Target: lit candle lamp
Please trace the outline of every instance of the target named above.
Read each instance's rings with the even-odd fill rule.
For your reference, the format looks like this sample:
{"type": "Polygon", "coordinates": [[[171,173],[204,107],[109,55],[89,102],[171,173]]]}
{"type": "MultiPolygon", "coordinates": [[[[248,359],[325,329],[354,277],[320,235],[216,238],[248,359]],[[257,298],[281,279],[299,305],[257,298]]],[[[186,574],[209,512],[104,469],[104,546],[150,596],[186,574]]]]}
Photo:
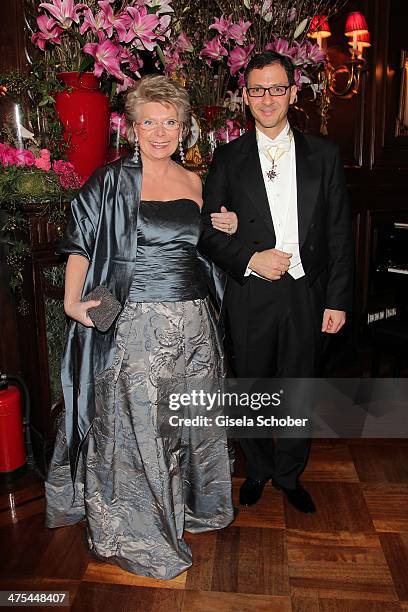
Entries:
{"type": "Polygon", "coordinates": [[[325,39],[331,36],[331,33],[326,16],[324,15],[315,15],[312,19],[310,24],[308,36],[311,38],[316,40],[318,45],[320,49],[324,50],[326,43],[325,39]]]}
{"type": "Polygon", "coordinates": [[[353,55],[358,55],[361,51],[359,53],[358,42],[358,37],[369,33],[368,27],[364,16],[359,12],[351,12],[347,17],[345,27],[345,36],[352,38],[352,43],[348,43],[352,46],[353,51],[353,55]]]}

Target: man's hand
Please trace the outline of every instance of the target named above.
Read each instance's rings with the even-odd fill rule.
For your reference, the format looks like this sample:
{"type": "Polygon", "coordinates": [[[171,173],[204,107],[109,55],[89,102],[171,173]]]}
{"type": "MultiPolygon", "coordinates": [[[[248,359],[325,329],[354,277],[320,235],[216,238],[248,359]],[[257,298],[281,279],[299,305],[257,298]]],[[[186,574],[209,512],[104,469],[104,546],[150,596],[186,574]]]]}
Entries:
{"type": "Polygon", "coordinates": [[[330,334],[334,334],[338,332],[342,328],[345,323],[346,319],[346,315],[345,311],[336,310],[330,309],[325,309],[323,314],[322,331],[330,334]]]}
{"type": "Polygon", "coordinates": [[[255,253],[251,258],[248,265],[250,269],[266,279],[273,280],[278,280],[286,273],[289,268],[292,253],[289,253],[275,249],[269,249],[264,251],[255,253]]]}

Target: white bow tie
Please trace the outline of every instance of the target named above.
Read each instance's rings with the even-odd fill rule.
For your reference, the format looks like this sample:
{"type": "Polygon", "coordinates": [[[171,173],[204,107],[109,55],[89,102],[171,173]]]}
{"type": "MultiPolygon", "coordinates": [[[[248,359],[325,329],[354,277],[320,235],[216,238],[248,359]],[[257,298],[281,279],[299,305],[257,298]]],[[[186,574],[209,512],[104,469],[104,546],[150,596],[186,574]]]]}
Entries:
{"type": "Polygon", "coordinates": [[[289,151],[291,146],[291,142],[293,137],[291,132],[288,132],[286,135],[271,141],[261,143],[261,151],[270,159],[274,157],[277,153],[277,151],[282,151],[281,155],[284,153],[289,151]]]}

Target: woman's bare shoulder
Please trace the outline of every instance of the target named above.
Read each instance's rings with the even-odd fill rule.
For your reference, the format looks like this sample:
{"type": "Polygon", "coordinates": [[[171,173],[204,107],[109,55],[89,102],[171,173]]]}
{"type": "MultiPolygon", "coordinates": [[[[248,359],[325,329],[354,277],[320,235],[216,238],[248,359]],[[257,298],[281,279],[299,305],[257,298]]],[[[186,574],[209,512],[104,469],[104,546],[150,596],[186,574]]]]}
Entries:
{"type": "Polygon", "coordinates": [[[190,179],[191,184],[195,186],[201,190],[202,188],[202,181],[199,175],[195,172],[185,168],[182,169],[187,173],[188,179],[189,181],[190,179]]]}
{"type": "Polygon", "coordinates": [[[201,207],[202,203],[202,183],[201,179],[198,174],[194,172],[183,167],[179,166],[180,172],[181,172],[180,176],[186,187],[189,193],[189,197],[195,200],[201,207]]]}

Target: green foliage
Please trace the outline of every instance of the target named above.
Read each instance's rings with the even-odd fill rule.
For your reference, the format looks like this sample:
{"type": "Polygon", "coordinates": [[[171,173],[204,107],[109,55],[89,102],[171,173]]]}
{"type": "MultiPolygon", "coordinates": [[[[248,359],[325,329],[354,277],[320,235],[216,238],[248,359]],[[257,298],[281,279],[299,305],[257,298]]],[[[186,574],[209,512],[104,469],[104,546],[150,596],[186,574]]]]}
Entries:
{"type": "MultiPolygon", "coordinates": [[[[26,260],[31,254],[31,249],[28,243],[28,223],[27,216],[24,211],[24,201],[21,196],[14,200],[10,199],[1,203],[0,208],[0,213],[2,221],[2,225],[0,225],[0,243],[7,245],[8,253],[6,257],[6,262],[10,269],[10,281],[9,285],[13,292],[21,292],[23,281],[23,273],[26,260]]],[[[41,214],[45,215],[50,223],[54,223],[58,235],[62,235],[62,231],[66,221],[66,212],[65,203],[68,198],[63,199],[61,195],[56,195],[54,200],[49,199],[48,203],[41,207],[41,214]]],[[[36,199],[38,201],[45,202],[44,197],[36,199]]],[[[31,197],[28,201],[33,202],[35,198],[31,197]]]]}
{"type": "Polygon", "coordinates": [[[57,175],[53,172],[47,172],[34,166],[31,167],[10,165],[3,168],[0,174],[0,206],[9,204],[15,201],[22,203],[52,201],[58,201],[62,195],[66,193],[59,184],[57,175]]]}
{"type": "Polygon", "coordinates": [[[6,260],[7,263],[10,267],[12,272],[10,282],[10,288],[14,291],[22,286],[23,278],[23,271],[25,262],[31,251],[29,245],[25,242],[21,240],[17,240],[10,248],[6,260]]]}

